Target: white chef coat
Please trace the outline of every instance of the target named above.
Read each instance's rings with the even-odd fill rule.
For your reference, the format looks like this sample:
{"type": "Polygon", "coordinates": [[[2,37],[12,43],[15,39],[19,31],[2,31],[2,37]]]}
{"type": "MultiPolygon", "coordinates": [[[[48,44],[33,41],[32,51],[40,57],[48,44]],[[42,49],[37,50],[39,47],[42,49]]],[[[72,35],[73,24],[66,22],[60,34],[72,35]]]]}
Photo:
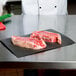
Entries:
{"type": "Polygon", "coordinates": [[[36,15],[40,14],[38,15],[63,15],[67,14],[67,0],[22,0],[22,9],[24,14],[29,14],[36,15]]]}
{"type": "Polygon", "coordinates": [[[0,17],[2,15],[3,11],[3,7],[5,4],[7,0],[0,0],[0,17]]]}

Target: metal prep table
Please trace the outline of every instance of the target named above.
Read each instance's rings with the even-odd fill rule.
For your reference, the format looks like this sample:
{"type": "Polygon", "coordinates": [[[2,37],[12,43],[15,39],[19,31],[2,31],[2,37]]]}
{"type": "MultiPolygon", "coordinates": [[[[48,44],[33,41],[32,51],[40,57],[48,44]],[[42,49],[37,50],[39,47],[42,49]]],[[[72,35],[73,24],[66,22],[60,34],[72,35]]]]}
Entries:
{"type": "MultiPolygon", "coordinates": [[[[19,58],[18,58],[10,52],[0,43],[0,68],[19,68],[38,69],[42,68],[42,69],[46,68],[44,69],[76,69],[76,44],[71,45],[56,49],[47,51],[45,52],[36,54],[23,57],[19,58]]],[[[34,15],[36,16],[30,15],[15,15],[10,18],[6,20],[11,20],[11,21],[5,24],[7,28],[6,29],[5,31],[0,31],[0,40],[3,39],[11,37],[13,35],[19,35],[17,36],[29,34],[33,32],[33,31],[40,30],[45,30],[51,28],[49,29],[53,29],[67,36],[76,42],[76,15],[72,15],[60,16],[51,16],[53,15],[47,16],[38,16],[34,15]]]]}

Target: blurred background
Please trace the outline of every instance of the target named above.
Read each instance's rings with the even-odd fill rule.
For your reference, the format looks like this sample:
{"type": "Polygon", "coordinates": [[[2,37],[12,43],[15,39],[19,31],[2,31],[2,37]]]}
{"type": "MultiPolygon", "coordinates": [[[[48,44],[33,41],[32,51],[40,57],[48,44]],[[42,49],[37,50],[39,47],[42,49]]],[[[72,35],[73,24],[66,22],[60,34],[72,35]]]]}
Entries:
{"type": "MultiPolygon", "coordinates": [[[[8,0],[4,8],[4,13],[11,13],[15,15],[20,15],[22,12],[21,4],[21,0],[8,0]]],[[[67,10],[68,8],[68,12],[69,16],[71,14],[73,14],[71,15],[76,14],[76,0],[68,0],[68,6],[67,10]]]]}

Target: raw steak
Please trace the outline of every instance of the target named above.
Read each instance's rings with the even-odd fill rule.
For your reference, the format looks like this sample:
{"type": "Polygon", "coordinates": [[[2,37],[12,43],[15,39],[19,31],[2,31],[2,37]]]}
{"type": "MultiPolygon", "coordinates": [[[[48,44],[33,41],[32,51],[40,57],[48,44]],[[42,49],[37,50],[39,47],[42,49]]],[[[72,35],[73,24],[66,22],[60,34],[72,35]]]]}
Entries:
{"type": "Polygon", "coordinates": [[[32,33],[30,37],[33,38],[37,38],[38,36],[44,40],[46,42],[53,42],[51,43],[55,42],[59,42],[57,43],[61,44],[61,38],[60,34],[51,32],[45,31],[36,31],[32,33]]]}
{"type": "Polygon", "coordinates": [[[16,36],[12,36],[12,43],[17,46],[26,48],[37,49],[42,49],[46,47],[46,43],[42,40],[44,39],[37,38],[39,39],[36,39],[28,37],[22,37],[16,36]]]}

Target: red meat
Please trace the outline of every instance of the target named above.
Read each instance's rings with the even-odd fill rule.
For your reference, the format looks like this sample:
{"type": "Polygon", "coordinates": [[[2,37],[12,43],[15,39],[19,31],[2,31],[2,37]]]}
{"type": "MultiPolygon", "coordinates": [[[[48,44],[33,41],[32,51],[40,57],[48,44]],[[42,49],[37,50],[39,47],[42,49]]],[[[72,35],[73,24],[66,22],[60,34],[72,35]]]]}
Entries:
{"type": "Polygon", "coordinates": [[[28,37],[22,37],[16,36],[12,36],[12,43],[17,46],[26,48],[37,49],[35,50],[40,49],[42,49],[46,47],[46,46],[45,42],[41,39],[40,38],[36,39],[28,37]]]}
{"type": "Polygon", "coordinates": [[[53,42],[51,43],[55,42],[59,42],[57,43],[61,44],[61,38],[60,34],[51,32],[45,31],[36,31],[32,33],[30,37],[33,38],[37,38],[38,36],[44,40],[46,42],[53,42]]]}

